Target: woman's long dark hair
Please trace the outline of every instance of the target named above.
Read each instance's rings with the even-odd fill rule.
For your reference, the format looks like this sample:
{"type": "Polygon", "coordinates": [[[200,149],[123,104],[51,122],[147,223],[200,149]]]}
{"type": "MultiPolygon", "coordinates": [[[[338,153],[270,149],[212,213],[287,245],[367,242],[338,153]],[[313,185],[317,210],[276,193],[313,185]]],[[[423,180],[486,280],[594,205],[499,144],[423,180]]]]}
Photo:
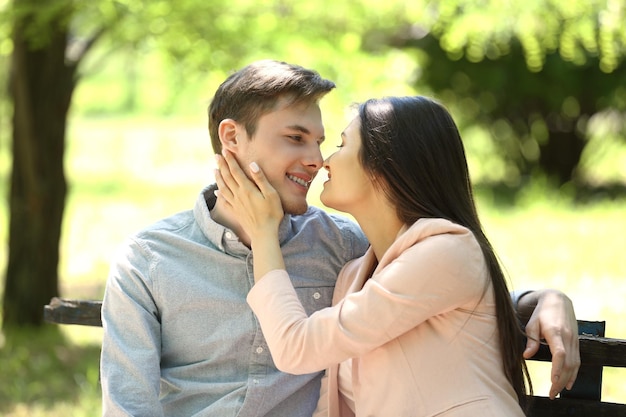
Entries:
{"type": "Polygon", "coordinates": [[[414,97],[395,97],[369,100],[359,106],[358,112],[361,122],[361,133],[362,142],[360,162],[380,188],[395,205],[398,216],[406,224],[412,224],[421,218],[444,218],[472,230],[482,250],[490,275],[495,297],[499,342],[505,374],[517,394],[521,406],[525,409],[526,391],[526,380],[531,394],[532,387],[523,356],[524,344],[523,334],[509,294],[504,274],[494,250],[484,232],[476,210],[463,143],[456,125],[448,111],[440,104],[429,98],[418,96],[414,97]]]}

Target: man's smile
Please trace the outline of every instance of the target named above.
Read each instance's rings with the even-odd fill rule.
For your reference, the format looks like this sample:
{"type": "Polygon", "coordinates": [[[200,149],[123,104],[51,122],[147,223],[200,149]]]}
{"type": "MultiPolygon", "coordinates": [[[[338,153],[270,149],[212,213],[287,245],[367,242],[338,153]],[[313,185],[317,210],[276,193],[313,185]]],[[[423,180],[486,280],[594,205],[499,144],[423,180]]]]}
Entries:
{"type": "Polygon", "coordinates": [[[312,180],[307,181],[307,180],[304,179],[291,174],[287,174],[287,178],[296,183],[304,187],[309,188],[310,184],[311,184],[312,180]]]}

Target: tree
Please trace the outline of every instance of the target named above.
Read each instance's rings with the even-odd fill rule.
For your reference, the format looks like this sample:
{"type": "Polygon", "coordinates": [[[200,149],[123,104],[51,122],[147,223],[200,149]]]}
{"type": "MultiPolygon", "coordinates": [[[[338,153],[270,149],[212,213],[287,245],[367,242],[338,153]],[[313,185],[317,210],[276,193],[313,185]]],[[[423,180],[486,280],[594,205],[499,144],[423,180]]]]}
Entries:
{"type": "Polygon", "coordinates": [[[35,13],[38,2],[30,0],[16,0],[12,40],[13,44],[9,86],[10,96],[13,103],[13,119],[12,148],[14,156],[10,192],[9,252],[3,312],[5,323],[18,325],[41,322],[41,306],[49,299],[49,295],[58,293],[58,282],[56,271],[58,260],[58,245],[67,186],[62,165],[67,114],[75,84],[75,77],[77,61],[69,62],[65,60],[66,40],[68,36],[68,23],[66,17],[69,13],[70,4],[58,2],[35,13]],[[36,27],[40,32],[38,36],[28,36],[36,27]]]}
{"type": "Polygon", "coordinates": [[[566,2],[555,0],[539,0],[520,2],[454,0],[443,2],[433,2],[429,11],[430,22],[411,22],[396,34],[392,43],[404,49],[414,50],[422,63],[418,83],[423,83],[448,104],[457,108],[466,123],[488,126],[501,156],[512,165],[510,182],[519,185],[523,178],[539,173],[547,176],[557,185],[582,179],[576,177],[576,169],[589,138],[588,122],[596,115],[609,110],[623,112],[626,108],[626,25],[626,10],[622,2],[605,1],[591,2],[582,0],[566,2]]]}

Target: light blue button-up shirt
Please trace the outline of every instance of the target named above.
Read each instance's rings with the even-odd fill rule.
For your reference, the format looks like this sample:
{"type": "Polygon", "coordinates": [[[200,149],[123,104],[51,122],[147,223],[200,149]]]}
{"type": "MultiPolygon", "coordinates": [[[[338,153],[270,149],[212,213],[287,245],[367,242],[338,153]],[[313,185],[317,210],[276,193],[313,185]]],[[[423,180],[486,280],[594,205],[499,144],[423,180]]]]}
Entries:
{"type": "MultiPolygon", "coordinates": [[[[193,210],[180,213],[163,220],[140,232],[121,247],[112,265],[106,288],[102,312],[104,333],[101,363],[101,377],[103,393],[103,414],[107,416],[239,416],[310,417],[317,403],[320,374],[293,376],[276,370],[258,322],[245,299],[254,282],[252,253],[233,232],[212,220],[208,209],[215,204],[212,186],[201,193],[193,210]]],[[[335,280],[340,269],[347,261],[363,254],[367,246],[364,235],[353,222],[312,207],[302,216],[285,216],[279,228],[279,236],[287,270],[308,314],[330,304],[335,280]]]]}

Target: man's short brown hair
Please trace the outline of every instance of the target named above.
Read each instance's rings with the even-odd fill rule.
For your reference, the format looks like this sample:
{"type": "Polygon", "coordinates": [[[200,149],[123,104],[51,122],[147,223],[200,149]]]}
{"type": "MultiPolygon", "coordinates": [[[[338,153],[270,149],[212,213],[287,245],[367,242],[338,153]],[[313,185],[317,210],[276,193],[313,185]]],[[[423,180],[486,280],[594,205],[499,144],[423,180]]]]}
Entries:
{"type": "Polygon", "coordinates": [[[220,122],[225,119],[232,119],[245,126],[247,132],[250,137],[254,135],[259,118],[274,109],[279,99],[287,98],[291,104],[306,102],[315,103],[336,86],[333,82],[323,78],[315,71],[304,68],[300,66],[272,60],[261,60],[251,64],[230,75],[218,88],[210,104],[208,111],[208,120],[209,132],[214,152],[221,153],[221,143],[219,138],[218,129],[220,122]]]}

